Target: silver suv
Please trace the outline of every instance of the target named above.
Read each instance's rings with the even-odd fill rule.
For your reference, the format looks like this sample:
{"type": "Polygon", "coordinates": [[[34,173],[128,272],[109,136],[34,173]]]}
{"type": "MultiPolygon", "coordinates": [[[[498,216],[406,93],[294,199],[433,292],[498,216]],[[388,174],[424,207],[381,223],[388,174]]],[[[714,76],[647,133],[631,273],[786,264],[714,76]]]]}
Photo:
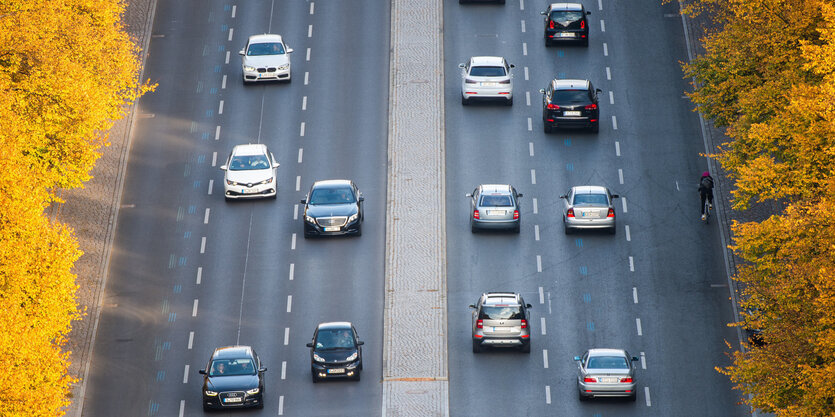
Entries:
{"type": "Polygon", "coordinates": [[[530,323],[528,311],[532,306],[525,303],[520,294],[509,292],[490,292],[482,294],[476,304],[468,306],[474,310],[472,316],[472,331],[473,353],[479,353],[482,347],[515,347],[526,353],[530,352],[530,323]]]}

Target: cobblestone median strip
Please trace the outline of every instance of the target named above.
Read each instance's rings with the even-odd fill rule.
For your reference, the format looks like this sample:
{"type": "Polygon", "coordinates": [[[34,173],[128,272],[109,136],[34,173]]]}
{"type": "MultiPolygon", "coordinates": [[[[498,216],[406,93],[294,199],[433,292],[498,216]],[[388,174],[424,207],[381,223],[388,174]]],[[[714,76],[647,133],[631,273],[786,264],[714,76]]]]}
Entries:
{"type": "Polygon", "coordinates": [[[415,416],[448,416],[448,364],[447,360],[445,216],[445,194],[444,156],[442,0],[391,0],[391,40],[389,110],[388,169],[386,235],[382,415],[386,417],[415,416]]]}

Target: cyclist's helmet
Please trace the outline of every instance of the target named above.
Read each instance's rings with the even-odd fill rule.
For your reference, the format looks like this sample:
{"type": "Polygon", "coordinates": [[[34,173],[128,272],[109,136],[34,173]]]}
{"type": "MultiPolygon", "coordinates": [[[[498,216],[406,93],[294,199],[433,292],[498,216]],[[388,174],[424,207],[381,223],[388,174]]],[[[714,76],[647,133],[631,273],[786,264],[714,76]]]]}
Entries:
{"type": "Polygon", "coordinates": [[[709,176],[710,176],[709,172],[707,171],[706,171],[702,173],[702,178],[709,176]]]}

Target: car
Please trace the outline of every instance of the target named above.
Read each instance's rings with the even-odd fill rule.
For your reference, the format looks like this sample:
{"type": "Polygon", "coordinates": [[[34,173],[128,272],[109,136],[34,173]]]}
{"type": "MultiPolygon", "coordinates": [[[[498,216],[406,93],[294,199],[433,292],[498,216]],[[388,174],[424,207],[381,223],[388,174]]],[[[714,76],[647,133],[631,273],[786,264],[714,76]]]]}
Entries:
{"type": "Polygon", "coordinates": [[[323,379],[340,378],[350,378],[356,380],[360,380],[363,367],[362,358],[362,346],[364,342],[360,340],[357,332],[351,322],[325,322],[318,325],[315,331],[311,342],[305,345],[310,349],[311,370],[312,382],[316,383],[323,379]]]}
{"type": "Polygon", "coordinates": [[[219,168],[225,172],[224,179],[224,193],[226,200],[249,198],[260,198],[267,197],[275,199],[277,195],[277,169],[280,165],[265,144],[246,144],[234,146],[224,165],[219,168]]]}
{"type": "Polygon", "coordinates": [[[599,117],[598,94],[603,90],[595,89],[590,81],[577,79],[553,79],[546,88],[539,91],[543,94],[542,114],[544,133],[551,133],[556,128],[578,128],[587,129],[595,133],[599,132],[599,117]]]}
{"type": "Polygon", "coordinates": [[[519,234],[521,218],[519,198],[523,197],[523,193],[518,193],[512,185],[502,184],[482,184],[475,188],[472,193],[465,194],[470,198],[471,205],[470,218],[471,233],[476,233],[483,229],[509,229],[519,234]]]}
{"type": "Polygon", "coordinates": [[[631,356],[624,349],[593,348],[587,351],[581,356],[575,356],[574,359],[578,365],[577,383],[579,400],[584,401],[591,398],[600,397],[626,397],[635,402],[636,397],[635,362],[640,359],[631,356]]]}
{"type": "Polygon", "coordinates": [[[337,179],[317,181],[312,185],[305,199],[299,201],[304,204],[303,221],[304,238],[328,235],[353,235],[362,236],[363,208],[364,197],[352,180],[337,179]]]}
{"type": "Polygon", "coordinates": [[[521,295],[513,292],[488,292],[482,294],[477,303],[469,306],[473,310],[472,317],[472,347],[473,353],[480,353],[483,347],[511,347],[518,348],[525,353],[530,353],[531,344],[529,323],[530,319],[528,310],[533,307],[525,302],[521,295]]]}
{"type": "Polygon", "coordinates": [[[263,81],[291,81],[291,64],[289,55],[294,50],[285,44],[281,35],[273,34],[260,34],[250,36],[245,47],[238,52],[242,57],[242,71],[244,84],[263,81]]]}
{"type": "Polygon", "coordinates": [[[263,367],[257,354],[250,346],[237,345],[218,348],[214,350],[205,368],[198,371],[203,376],[202,401],[204,410],[238,408],[248,407],[263,408],[264,380],[264,374],[268,368],[263,367]]]}
{"type": "Polygon", "coordinates": [[[461,89],[462,93],[462,104],[467,105],[472,100],[499,100],[511,107],[513,103],[513,77],[512,70],[516,66],[507,62],[503,57],[489,56],[473,56],[465,63],[460,64],[462,79],[461,89]]]}
{"type": "Polygon", "coordinates": [[[563,215],[563,221],[565,234],[571,234],[576,229],[605,229],[611,234],[616,234],[616,217],[613,202],[614,198],[619,198],[619,194],[612,194],[606,187],[589,185],[585,186],[573,186],[567,194],[559,195],[564,202],[563,215]]]}
{"type": "Polygon", "coordinates": [[[592,13],[585,10],[583,5],[579,3],[552,3],[545,10],[539,13],[544,16],[544,21],[545,25],[544,32],[545,45],[549,46],[557,42],[566,42],[579,43],[584,46],[588,46],[589,40],[589,26],[586,16],[592,13]]]}

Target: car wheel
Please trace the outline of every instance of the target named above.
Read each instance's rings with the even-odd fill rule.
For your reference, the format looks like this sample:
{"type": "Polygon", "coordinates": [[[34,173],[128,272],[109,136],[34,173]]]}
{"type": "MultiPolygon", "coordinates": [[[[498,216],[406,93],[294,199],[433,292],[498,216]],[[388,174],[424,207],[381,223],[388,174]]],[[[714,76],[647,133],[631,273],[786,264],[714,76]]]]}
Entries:
{"type": "Polygon", "coordinates": [[[499,4],[505,4],[505,0],[499,0],[498,3],[499,4]]]}
{"type": "Polygon", "coordinates": [[[511,97],[510,99],[506,101],[506,105],[508,106],[512,106],[513,104],[513,98],[511,97]]]}
{"type": "Polygon", "coordinates": [[[353,379],[356,381],[360,381],[361,379],[361,373],[359,372],[357,372],[354,377],[353,379]]]}
{"type": "Polygon", "coordinates": [[[544,124],[544,130],[543,128],[544,133],[549,134],[553,132],[553,128],[547,124],[544,124]]]}
{"type": "Polygon", "coordinates": [[[473,353],[480,353],[481,351],[481,346],[479,341],[473,340],[472,344],[472,349],[473,353]]]}
{"type": "Polygon", "coordinates": [[[637,397],[636,393],[634,393],[629,397],[630,401],[635,402],[637,398],[637,397]]]}
{"type": "Polygon", "coordinates": [[[569,235],[573,233],[573,229],[564,224],[564,231],[566,235],[569,235]]]}
{"type": "Polygon", "coordinates": [[[595,123],[590,129],[591,132],[594,133],[599,133],[599,123],[595,123]]]}
{"type": "Polygon", "coordinates": [[[551,44],[550,40],[546,37],[545,36],[544,41],[546,47],[550,47],[551,45],[551,44]]]}
{"type": "Polygon", "coordinates": [[[471,232],[474,234],[479,233],[479,229],[474,225],[471,225],[471,232]]]}
{"type": "Polygon", "coordinates": [[[589,43],[589,42],[588,38],[587,38],[583,40],[582,45],[582,46],[587,47],[588,47],[589,43]]]}
{"type": "Polygon", "coordinates": [[[614,226],[608,229],[608,233],[611,235],[615,235],[616,233],[616,226],[614,226]]]}
{"type": "Polygon", "coordinates": [[[462,105],[464,105],[465,106],[469,104],[466,98],[462,95],[461,99],[462,105]]]}
{"type": "Polygon", "coordinates": [[[578,397],[579,401],[584,402],[588,400],[589,398],[585,396],[578,390],[578,397]]]}
{"type": "Polygon", "coordinates": [[[358,237],[362,236],[362,224],[358,225],[356,234],[354,235],[358,237]]]}
{"type": "Polygon", "coordinates": [[[311,373],[312,381],[313,383],[317,383],[319,382],[319,378],[314,374],[316,373],[311,373]]]}
{"type": "Polygon", "coordinates": [[[259,409],[264,409],[264,406],[263,397],[262,395],[262,399],[261,402],[254,408],[259,409]]]}
{"type": "Polygon", "coordinates": [[[531,349],[530,343],[527,343],[522,346],[520,350],[524,353],[530,353],[531,349]]]}
{"type": "Polygon", "coordinates": [[[520,232],[520,226],[518,223],[513,230],[514,233],[519,234],[520,232]]]}

